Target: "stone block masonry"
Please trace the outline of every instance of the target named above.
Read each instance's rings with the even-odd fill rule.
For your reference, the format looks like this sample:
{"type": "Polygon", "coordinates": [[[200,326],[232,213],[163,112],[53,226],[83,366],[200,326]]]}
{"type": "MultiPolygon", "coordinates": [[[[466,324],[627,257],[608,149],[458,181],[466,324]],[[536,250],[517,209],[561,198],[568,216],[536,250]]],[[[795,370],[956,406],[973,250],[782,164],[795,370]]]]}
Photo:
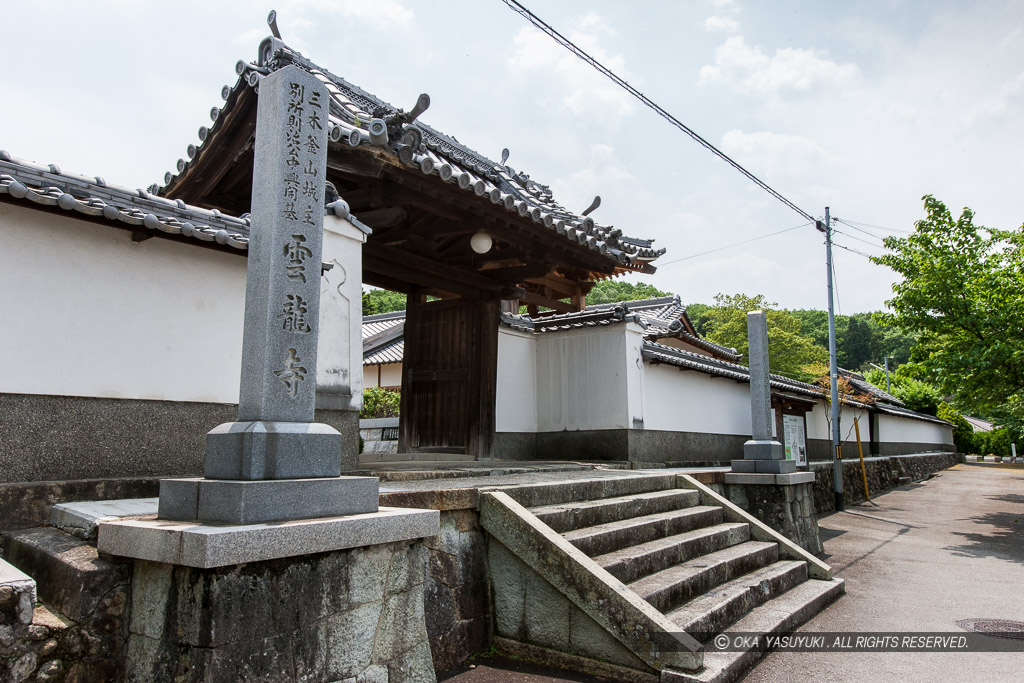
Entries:
{"type": "MultiPolygon", "coordinates": [[[[930,475],[963,461],[963,456],[952,453],[924,453],[922,454],[875,457],[865,458],[865,467],[868,481],[869,495],[874,496],[897,487],[903,478],[906,482],[924,480],[930,475]]],[[[811,462],[811,470],[817,475],[814,487],[814,504],[818,515],[824,515],[835,511],[831,462],[811,462]]],[[[865,496],[859,458],[845,457],[843,461],[844,503],[850,505],[865,501],[865,496]]]]}
{"type": "Polygon", "coordinates": [[[35,605],[37,581],[0,559],[0,681],[57,681],[98,682],[117,680],[125,641],[130,566],[100,558],[95,549],[81,540],[52,529],[37,529],[8,536],[5,540],[6,556],[39,580],[39,597],[46,605],[35,605]]]}
{"type": "Polygon", "coordinates": [[[127,681],[180,680],[219,682],[227,680],[266,681],[305,680],[406,682],[435,681],[424,615],[423,598],[427,551],[422,541],[416,540],[212,569],[199,569],[138,560],[134,563],[131,610],[124,677],[127,681]]]}
{"type": "Polygon", "coordinates": [[[475,510],[467,509],[441,511],[439,535],[426,539],[428,568],[424,593],[426,623],[434,664],[438,671],[449,670],[476,653],[486,650],[489,644],[490,616],[490,592],[487,568],[485,535],[479,524],[479,515],[475,510]]]}

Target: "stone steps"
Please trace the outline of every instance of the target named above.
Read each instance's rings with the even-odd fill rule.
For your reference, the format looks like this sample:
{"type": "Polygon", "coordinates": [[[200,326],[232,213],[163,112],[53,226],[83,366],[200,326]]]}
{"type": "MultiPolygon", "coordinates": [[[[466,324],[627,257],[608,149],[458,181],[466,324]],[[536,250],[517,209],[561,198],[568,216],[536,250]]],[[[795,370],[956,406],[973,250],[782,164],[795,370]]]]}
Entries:
{"type": "Polygon", "coordinates": [[[690,634],[713,634],[722,632],[734,622],[757,606],[807,580],[807,566],[803,561],[781,560],[719,585],[679,607],[666,613],[668,618],[690,634]]]}
{"type": "Polygon", "coordinates": [[[699,528],[723,522],[722,510],[714,506],[692,506],[684,509],[652,514],[575,530],[561,534],[567,541],[589,556],[603,555],[635,545],[699,528]]]}
{"type": "Polygon", "coordinates": [[[695,490],[669,489],[662,491],[653,491],[613,497],[556,504],[530,508],[530,511],[551,528],[560,533],[650,514],[655,514],[695,506],[699,501],[699,495],[695,490]]]}
{"type": "MultiPolygon", "coordinates": [[[[784,593],[754,608],[745,616],[731,626],[730,631],[734,633],[765,635],[789,633],[808,621],[845,592],[843,579],[820,580],[809,579],[784,593]]],[[[730,683],[737,680],[768,653],[760,649],[730,652],[716,651],[712,649],[704,652],[703,670],[696,674],[668,671],[662,672],[661,681],[665,683],[730,683]]],[[[714,641],[712,636],[705,644],[714,641]]]]}
{"type": "MultiPolygon", "coordinates": [[[[532,556],[531,566],[553,585],[562,581],[562,595],[574,595],[573,603],[598,623],[604,623],[620,644],[632,640],[636,631],[635,623],[649,618],[648,627],[661,637],[674,633],[698,637],[706,646],[721,632],[781,633],[793,630],[845,591],[843,585],[824,564],[708,488],[682,475],[645,476],[540,484],[501,490],[520,505],[500,514],[522,515],[524,526],[516,534],[493,527],[507,547],[520,544],[519,535],[532,524],[541,526],[562,559],[550,561],[537,541],[523,542],[521,557],[532,556]],[[563,573],[567,562],[579,565],[568,574],[545,578],[545,570],[563,573]],[[583,554],[605,571],[588,570],[583,554]],[[602,591],[582,590],[592,580],[602,591]],[[590,606],[591,596],[605,595],[590,606]]],[[[659,660],[643,646],[629,650],[659,673],[662,681],[715,682],[736,680],[764,654],[754,650],[743,652],[694,651],[684,667],[659,660]]],[[[547,648],[610,661],[612,645],[583,647],[584,641],[539,643],[547,648]]],[[[617,662],[629,666],[628,659],[619,652],[617,662]]],[[[499,594],[497,610],[509,599],[499,594]]],[[[552,612],[552,618],[566,609],[563,605],[552,612]]]]}
{"type": "Polygon", "coordinates": [[[744,523],[727,522],[658,539],[594,557],[596,562],[619,580],[629,583],[669,566],[749,540],[749,526],[744,523]]]}
{"type": "Polygon", "coordinates": [[[667,568],[627,585],[660,612],[665,613],[698,595],[702,594],[725,582],[754,570],[762,568],[778,560],[778,546],[772,542],[748,541],[667,568]]]}
{"type": "Polygon", "coordinates": [[[500,490],[524,507],[530,508],[589,500],[602,499],[658,491],[675,488],[675,475],[641,475],[619,476],[521,485],[509,487],[482,488],[481,492],[492,490],[500,490]]]}

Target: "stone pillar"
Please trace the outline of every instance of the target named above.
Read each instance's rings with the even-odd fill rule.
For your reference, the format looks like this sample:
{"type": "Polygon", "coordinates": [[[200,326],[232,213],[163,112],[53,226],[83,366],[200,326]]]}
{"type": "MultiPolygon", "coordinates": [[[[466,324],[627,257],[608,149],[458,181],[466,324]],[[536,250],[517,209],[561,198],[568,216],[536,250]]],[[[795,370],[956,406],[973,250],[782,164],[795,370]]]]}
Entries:
{"type": "Polygon", "coordinates": [[[328,93],[320,79],[294,65],[261,79],[258,103],[252,213],[247,271],[241,378],[238,421],[219,425],[208,434],[204,478],[161,481],[159,519],[248,524],[377,511],[378,480],[367,477],[341,477],[341,435],[331,426],[313,422],[317,385],[324,205],[327,147],[328,93]]]}
{"type": "MultiPolygon", "coordinates": [[[[423,607],[424,539],[439,534],[439,511],[378,507],[378,479],[371,477],[341,477],[341,434],[327,425],[312,423],[317,389],[324,198],[328,93],[319,79],[295,66],[286,66],[260,82],[241,388],[238,421],[221,425],[208,434],[205,479],[161,480],[158,517],[100,522],[97,543],[99,552],[134,558],[131,619],[123,677],[129,680],[266,681],[297,680],[434,680],[423,607]]],[[[327,355],[325,397],[339,403],[351,398],[351,381],[346,390],[345,361],[353,349],[339,348],[327,355]]],[[[340,271],[326,281],[342,295],[340,271]]],[[[344,302],[333,301],[334,312],[344,317],[344,302]]],[[[339,201],[331,211],[345,214],[339,201]]]]}
{"type": "Polygon", "coordinates": [[[766,314],[760,310],[747,313],[751,399],[752,438],[744,444],[744,459],[732,461],[732,472],[724,475],[725,492],[729,499],[759,519],[811,552],[820,552],[822,548],[813,503],[813,483],[816,476],[811,472],[796,472],[796,461],[785,459],[784,447],[771,437],[771,395],[766,314]]]}
{"type": "Polygon", "coordinates": [[[742,473],[782,474],[796,472],[795,460],[785,460],[785,452],[782,444],[772,439],[771,418],[771,396],[768,341],[766,315],[762,310],[747,313],[749,370],[751,398],[752,438],[744,444],[744,459],[732,461],[732,471],[742,473]]]}

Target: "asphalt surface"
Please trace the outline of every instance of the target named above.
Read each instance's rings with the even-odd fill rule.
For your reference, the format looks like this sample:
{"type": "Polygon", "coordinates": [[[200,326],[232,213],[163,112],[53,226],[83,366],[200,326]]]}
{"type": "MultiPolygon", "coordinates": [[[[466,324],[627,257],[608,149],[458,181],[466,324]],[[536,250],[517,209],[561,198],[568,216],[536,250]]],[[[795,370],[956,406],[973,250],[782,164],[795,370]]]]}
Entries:
{"type": "MultiPolygon", "coordinates": [[[[955,622],[966,619],[999,619],[1024,622],[1024,465],[976,465],[969,462],[944,471],[926,482],[902,486],[865,503],[819,519],[826,556],[836,575],[846,580],[847,594],[800,629],[800,633],[829,632],[965,632],[955,622]]],[[[1024,641],[1003,641],[1020,646],[1017,652],[772,653],[743,680],[748,683],[790,680],[871,681],[1024,681],[1024,641]]]]}
{"type": "MultiPolygon", "coordinates": [[[[827,563],[847,582],[847,594],[800,629],[799,633],[966,632],[955,622],[966,619],[1000,619],[1024,623],[1024,464],[1004,465],[966,463],[944,471],[929,480],[897,488],[871,501],[819,519],[827,563]]],[[[1024,681],[1024,641],[1009,641],[1019,652],[801,652],[772,652],[744,678],[745,683],[788,681],[1024,681]]],[[[449,683],[530,683],[598,680],[579,675],[501,659],[481,659],[447,675],[449,683]]]]}

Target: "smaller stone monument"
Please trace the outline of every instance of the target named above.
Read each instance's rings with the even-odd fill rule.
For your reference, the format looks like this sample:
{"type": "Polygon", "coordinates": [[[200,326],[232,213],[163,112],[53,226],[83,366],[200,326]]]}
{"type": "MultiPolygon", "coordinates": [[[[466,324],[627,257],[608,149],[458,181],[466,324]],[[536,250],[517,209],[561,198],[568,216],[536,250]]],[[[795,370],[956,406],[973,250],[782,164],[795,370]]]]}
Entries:
{"type": "Polygon", "coordinates": [[[752,311],[747,314],[749,368],[751,399],[752,439],[744,443],[744,459],[732,461],[732,471],[738,473],[779,474],[796,472],[796,461],[786,459],[783,445],[772,438],[771,419],[771,394],[769,364],[769,350],[766,315],[763,311],[752,311]]]}

